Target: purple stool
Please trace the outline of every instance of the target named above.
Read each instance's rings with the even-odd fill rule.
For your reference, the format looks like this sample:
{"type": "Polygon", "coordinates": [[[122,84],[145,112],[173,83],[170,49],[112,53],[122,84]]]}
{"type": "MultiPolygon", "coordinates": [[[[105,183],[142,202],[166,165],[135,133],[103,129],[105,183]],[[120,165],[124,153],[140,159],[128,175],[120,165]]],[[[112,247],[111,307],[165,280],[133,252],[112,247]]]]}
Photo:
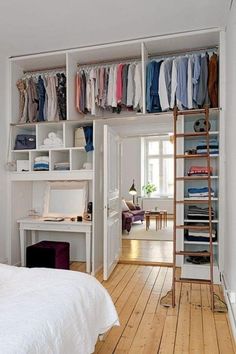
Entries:
{"type": "Polygon", "coordinates": [[[26,266],[31,268],[32,267],[41,267],[50,268],[65,269],[69,269],[69,255],[70,245],[68,242],[46,241],[43,241],[27,247],[26,252],[26,266]]]}

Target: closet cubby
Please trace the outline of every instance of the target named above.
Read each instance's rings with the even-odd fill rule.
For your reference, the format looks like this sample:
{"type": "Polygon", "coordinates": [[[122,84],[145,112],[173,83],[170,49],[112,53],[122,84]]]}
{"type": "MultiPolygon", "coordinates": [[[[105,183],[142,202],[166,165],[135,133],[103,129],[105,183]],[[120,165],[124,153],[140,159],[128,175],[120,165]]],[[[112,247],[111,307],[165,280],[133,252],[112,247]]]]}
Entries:
{"type": "Polygon", "coordinates": [[[49,171],[50,169],[50,152],[45,150],[40,151],[36,150],[38,151],[31,151],[30,154],[30,164],[31,168],[30,171],[34,173],[44,172],[48,172],[46,171],[35,171],[34,168],[35,158],[40,157],[48,157],[49,159],[49,171]]]}
{"type": "MultiPolygon", "coordinates": [[[[44,72],[48,72],[55,69],[60,69],[64,68],[66,71],[66,55],[63,51],[61,52],[33,55],[15,58],[11,58],[9,62],[10,67],[11,79],[10,85],[11,89],[11,111],[10,109],[11,122],[15,124],[19,123],[19,104],[20,102],[19,97],[19,93],[18,89],[16,85],[17,81],[27,74],[32,73],[37,74],[35,73],[43,74],[44,72]]],[[[27,124],[32,124],[31,122],[27,124]]]]}
{"type": "MultiPolygon", "coordinates": [[[[55,164],[58,163],[68,163],[69,165],[69,171],[70,169],[71,164],[70,159],[70,151],[68,150],[60,150],[56,151],[52,150],[51,152],[50,150],[51,164],[51,171],[55,171],[55,164]]],[[[68,170],[63,170],[66,171],[68,170]]]]}
{"type": "MultiPolygon", "coordinates": [[[[15,151],[21,151],[20,149],[15,150],[15,146],[16,140],[17,135],[21,135],[23,134],[28,135],[32,135],[36,136],[36,125],[34,124],[29,124],[31,125],[24,124],[23,126],[19,125],[13,126],[12,124],[10,131],[10,144],[12,152],[15,151]]],[[[37,145],[37,137],[36,139],[36,147],[37,145]]],[[[26,151],[31,149],[25,149],[26,151]]]]}
{"type": "Polygon", "coordinates": [[[46,149],[46,150],[50,148],[55,149],[59,148],[60,149],[64,147],[64,135],[65,129],[62,122],[57,123],[39,124],[37,126],[37,148],[40,149],[46,149]],[[56,138],[56,139],[60,139],[62,143],[62,145],[58,144],[55,140],[52,136],[52,140],[49,135],[52,133],[56,138]],[[44,144],[45,140],[49,142],[51,142],[51,146],[47,144],[44,144]]]}

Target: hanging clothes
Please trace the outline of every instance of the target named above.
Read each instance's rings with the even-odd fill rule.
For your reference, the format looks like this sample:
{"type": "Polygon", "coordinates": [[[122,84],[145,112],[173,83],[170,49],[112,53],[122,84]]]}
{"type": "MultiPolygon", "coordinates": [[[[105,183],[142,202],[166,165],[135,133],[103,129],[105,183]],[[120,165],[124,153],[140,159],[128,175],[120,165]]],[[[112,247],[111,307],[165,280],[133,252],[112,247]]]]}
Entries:
{"type": "Polygon", "coordinates": [[[62,119],[66,119],[66,77],[64,73],[43,72],[41,73],[28,73],[21,79],[17,81],[16,85],[18,89],[20,102],[19,107],[19,122],[24,123],[28,122],[30,123],[39,121],[39,122],[48,120],[50,121],[62,119]]]}
{"type": "Polygon", "coordinates": [[[123,110],[133,111],[134,110],[139,111],[142,107],[142,80],[141,63],[132,62],[134,63],[123,63],[100,66],[92,66],[85,68],[87,69],[80,68],[76,75],[76,106],[79,113],[89,113],[92,115],[98,114],[105,110],[119,113],[123,110]]]}
{"type": "Polygon", "coordinates": [[[188,57],[180,57],[178,62],[177,81],[177,85],[176,94],[177,104],[179,109],[186,109],[188,106],[187,84],[188,82],[188,57]]]}
{"type": "Polygon", "coordinates": [[[152,112],[161,112],[161,108],[159,94],[159,80],[160,68],[163,61],[161,60],[159,61],[152,61],[147,65],[146,78],[146,97],[147,111],[151,113],[152,112]]]}
{"type": "Polygon", "coordinates": [[[208,105],[209,107],[210,100],[209,102],[208,89],[208,66],[209,58],[208,54],[204,54],[206,55],[201,56],[201,65],[199,83],[197,95],[197,99],[196,101],[199,107],[201,107],[205,105],[208,105]]]}
{"type": "Polygon", "coordinates": [[[159,92],[160,102],[162,110],[163,111],[169,110],[171,101],[171,83],[172,69],[173,59],[168,59],[164,61],[163,61],[160,68],[159,87],[159,92]]]}
{"type": "Polygon", "coordinates": [[[208,90],[209,98],[211,103],[211,107],[216,108],[214,107],[218,107],[218,56],[214,53],[213,53],[209,61],[209,71],[208,86],[208,90]]]}

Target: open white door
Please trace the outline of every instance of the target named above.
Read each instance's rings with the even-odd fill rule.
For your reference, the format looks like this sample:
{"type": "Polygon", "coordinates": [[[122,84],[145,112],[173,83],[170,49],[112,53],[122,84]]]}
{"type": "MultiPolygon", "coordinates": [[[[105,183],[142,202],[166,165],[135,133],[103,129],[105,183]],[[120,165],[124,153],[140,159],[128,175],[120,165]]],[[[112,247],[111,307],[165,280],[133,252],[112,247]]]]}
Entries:
{"type": "Polygon", "coordinates": [[[120,189],[120,140],[118,134],[108,126],[106,124],[104,127],[104,247],[103,276],[104,280],[107,280],[112,272],[117,263],[118,263],[121,249],[121,220],[120,189]]]}

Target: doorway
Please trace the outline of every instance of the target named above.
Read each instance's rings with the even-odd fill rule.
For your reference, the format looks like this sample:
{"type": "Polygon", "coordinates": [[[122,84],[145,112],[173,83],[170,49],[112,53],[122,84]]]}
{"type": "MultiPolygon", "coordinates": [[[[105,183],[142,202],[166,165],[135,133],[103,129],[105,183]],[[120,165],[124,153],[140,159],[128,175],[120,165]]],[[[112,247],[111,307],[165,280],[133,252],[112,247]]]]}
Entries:
{"type": "Polygon", "coordinates": [[[173,123],[172,116],[161,116],[149,117],[148,122],[143,122],[139,119],[134,119],[128,122],[112,122],[113,129],[116,130],[121,138],[120,190],[122,221],[122,248],[120,258],[120,263],[154,264],[167,265],[171,265],[173,257],[173,145],[172,141],[173,127],[173,123]],[[153,189],[148,194],[150,185],[153,189]]]}

